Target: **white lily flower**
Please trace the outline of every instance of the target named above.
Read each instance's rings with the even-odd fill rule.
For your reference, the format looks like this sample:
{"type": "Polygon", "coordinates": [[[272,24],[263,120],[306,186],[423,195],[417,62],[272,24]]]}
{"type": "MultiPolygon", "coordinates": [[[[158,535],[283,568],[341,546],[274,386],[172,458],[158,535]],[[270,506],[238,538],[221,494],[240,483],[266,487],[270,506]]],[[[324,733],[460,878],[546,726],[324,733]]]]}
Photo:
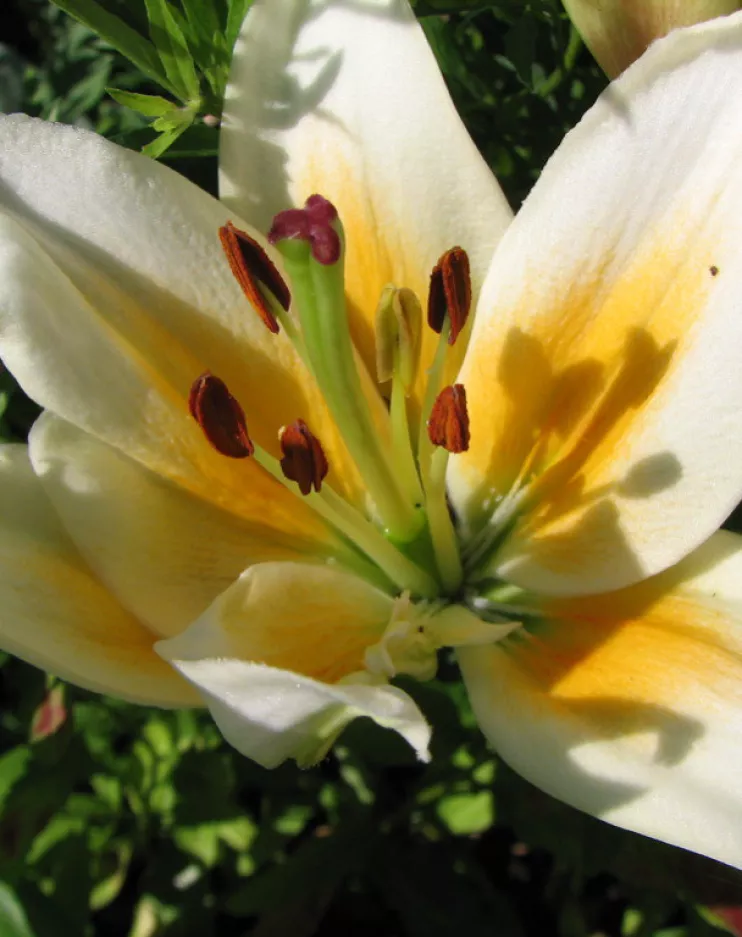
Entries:
{"type": "Polygon", "coordinates": [[[611,88],[561,146],[513,224],[502,194],[462,128],[419,27],[404,0],[313,6],[301,0],[256,0],[238,44],[223,133],[221,204],[169,170],[86,132],[17,117],[0,120],[0,354],[27,392],[45,408],[25,449],[6,445],[0,461],[1,643],[15,653],[82,685],[165,707],[205,702],[229,742],[264,765],[319,759],[349,720],[363,714],[399,731],[424,759],[430,730],[412,699],[389,683],[398,673],[429,679],[440,647],[454,646],[481,726],[497,750],[530,780],[564,800],[620,825],[742,866],[742,657],[741,540],[716,530],[742,494],[742,297],[740,275],[742,16],[680,32],[657,44],[611,88]]]}

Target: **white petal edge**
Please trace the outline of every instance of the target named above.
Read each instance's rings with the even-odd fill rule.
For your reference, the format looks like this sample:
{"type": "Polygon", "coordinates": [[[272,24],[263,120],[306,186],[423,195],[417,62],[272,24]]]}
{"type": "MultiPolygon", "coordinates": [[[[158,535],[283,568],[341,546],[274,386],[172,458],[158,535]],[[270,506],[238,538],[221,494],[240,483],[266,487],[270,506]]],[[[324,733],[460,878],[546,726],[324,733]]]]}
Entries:
{"type": "Polygon", "coordinates": [[[67,536],[30,465],[25,446],[5,444],[0,449],[0,647],[79,686],[142,704],[166,707],[200,705],[200,698],[185,681],[156,655],[152,647],[156,637],[123,609],[89,570],[67,536]]]}
{"type": "MultiPolygon", "coordinates": [[[[618,697],[611,693],[617,674],[593,677],[599,691],[591,700],[568,683],[552,686],[549,695],[531,688],[506,645],[458,652],[463,676],[481,728],[498,753],[519,773],[550,794],[608,822],[742,868],[742,629],[742,537],[721,531],[677,567],[657,578],[653,585],[666,581],[692,610],[696,603],[696,642],[683,643],[683,630],[673,637],[674,626],[682,630],[683,622],[668,622],[666,645],[658,639],[656,654],[643,656],[638,644],[626,654],[636,672],[625,674],[625,695],[618,697]],[[636,704],[637,683],[656,699],[636,704]]],[[[560,651],[544,640],[540,653],[560,657],[560,651]]],[[[609,635],[604,646],[596,645],[597,661],[611,640],[609,635]]],[[[655,587],[650,583],[623,592],[655,587]]],[[[611,594],[621,602],[621,592],[611,594]]]]}
{"type": "Polygon", "coordinates": [[[427,761],[430,728],[413,700],[401,690],[392,686],[344,683],[340,685],[325,684],[295,673],[241,660],[209,659],[186,661],[166,656],[162,641],[156,648],[199,690],[224,738],[238,751],[267,768],[275,767],[291,757],[303,765],[309,765],[322,758],[346,724],[358,717],[368,717],[381,726],[396,731],[406,739],[421,760],[427,761]]]}

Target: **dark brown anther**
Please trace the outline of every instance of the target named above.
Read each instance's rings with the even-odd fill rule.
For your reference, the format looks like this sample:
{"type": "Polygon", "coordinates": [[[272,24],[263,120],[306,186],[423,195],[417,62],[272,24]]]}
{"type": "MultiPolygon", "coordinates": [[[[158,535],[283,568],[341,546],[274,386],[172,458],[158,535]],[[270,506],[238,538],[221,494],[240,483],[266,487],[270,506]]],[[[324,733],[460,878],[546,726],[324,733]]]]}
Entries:
{"type": "Polygon", "coordinates": [[[460,453],[468,450],[470,441],[469,421],[465,389],[462,384],[456,384],[442,389],[435,402],[427,426],[429,438],[434,445],[442,447],[451,453],[460,453]]]}
{"type": "Polygon", "coordinates": [[[263,248],[250,236],[233,225],[231,221],[219,229],[219,237],[233,274],[237,280],[245,295],[268,329],[274,333],[279,333],[279,325],[263,290],[269,290],[284,310],[288,310],[290,303],[290,293],[287,285],[263,248]]]}
{"type": "Polygon", "coordinates": [[[254,454],[254,446],[249,436],[244,412],[238,401],[232,396],[224,382],[210,373],[205,371],[192,385],[189,398],[190,413],[199,425],[210,444],[221,454],[236,459],[248,457],[254,454]]]}
{"type": "Polygon", "coordinates": [[[283,456],[280,463],[285,477],[297,483],[302,494],[307,496],[313,488],[319,493],[322,483],[328,472],[329,466],[320,442],[311,432],[304,420],[298,419],[295,423],[282,429],[280,433],[280,443],[283,456]]]}
{"type": "Polygon", "coordinates": [[[449,345],[453,345],[465,325],[469,315],[472,297],[469,259],[466,251],[459,247],[454,247],[444,253],[439,259],[431,275],[428,299],[428,323],[431,329],[438,334],[442,331],[447,313],[450,321],[449,345]]]}

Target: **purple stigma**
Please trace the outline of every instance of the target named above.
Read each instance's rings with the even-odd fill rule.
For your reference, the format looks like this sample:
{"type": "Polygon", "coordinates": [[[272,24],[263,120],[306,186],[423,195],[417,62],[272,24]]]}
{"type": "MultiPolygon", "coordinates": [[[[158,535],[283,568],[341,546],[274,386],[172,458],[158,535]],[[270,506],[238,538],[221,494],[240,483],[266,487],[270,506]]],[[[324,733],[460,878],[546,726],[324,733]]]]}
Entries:
{"type": "Polygon", "coordinates": [[[269,243],[274,244],[285,239],[300,239],[309,242],[313,259],[324,265],[332,265],[339,260],[341,252],[340,236],[333,226],[338,217],[335,207],[325,198],[316,194],[307,198],[304,209],[289,209],[278,213],[275,217],[268,235],[269,243]]]}

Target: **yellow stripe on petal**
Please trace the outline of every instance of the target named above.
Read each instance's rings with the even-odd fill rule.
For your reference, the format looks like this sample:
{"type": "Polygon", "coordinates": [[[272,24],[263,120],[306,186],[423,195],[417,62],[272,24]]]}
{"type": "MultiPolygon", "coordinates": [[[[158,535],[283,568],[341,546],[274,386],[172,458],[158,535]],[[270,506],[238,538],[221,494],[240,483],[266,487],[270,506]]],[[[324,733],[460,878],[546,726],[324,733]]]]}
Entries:
{"type": "Polygon", "coordinates": [[[617,83],[565,140],[498,248],[481,296],[469,349],[459,379],[467,388],[471,430],[471,449],[450,463],[449,480],[455,506],[473,535],[500,508],[510,533],[488,569],[536,592],[584,594],[617,588],[661,571],[702,542],[723,520],[742,492],[742,438],[737,430],[742,414],[742,376],[736,362],[742,336],[737,275],[742,258],[738,205],[742,195],[737,169],[742,151],[742,113],[736,113],[738,96],[712,90],[727,80],[729,55],[742,56],[742,17],[734,17],[662,40],[617,83]],[[694,133],[679,135],[670,129],[693,118],[694,133]]]}
{"type": "MultiPolygon", "coordinates": [[[[220,188],[222,198],[257,228],[267,230],[273,215],[318,193],[335,203],[347,234],[347,281],[353,337],[371,375],[375,374],[374,315],[381,292],[387,284],[414,289],[425,306],[429,275],[443,251],[460,244],[470,255],[474,287],[478,290],[494,247],[511,218],[506,200],[459,119],[428,43],[406,0],[382,0],[373,8],[332,3],[318,10],[301,0],[259,0],[252,5],[235,48],[221,139],[220,188]]],[[[429,348],[423,351],[426,365],[432,358],[429,348]]]]}
{"type": "Polygon", "coordinates": [[[227,590],[183,633],[158,645],[158,651],[173,662],[217,658],[232,658],[294,672],[327,683],[334,683],[364,668],[364,652],[380,639],[391,617],[393,600],[361,579],[333,567],[286,562],[282,563],[262,563],[250,568],[227,590]]]}
{"type": "Polygon", "coordinates": [[[737,11],[739,7],[739,0],[599,0],[564,0],[565,8],[587,44],[606,73],[614,78],[641,55],[651,43],[673,30],[737,11]]]}
{"type": "Polygon", "coordinates": [[[742,538],[721,532],[676,568],[637,586],[600,596],[543,602],[544,622],[529,632],[521,631],[491,651],[459,651],[463,674],[482,729],[507,761],[532,781],[552,794],[616,824],[742,866],[742,831],[738,823],[742,800],[742,538]]]}

